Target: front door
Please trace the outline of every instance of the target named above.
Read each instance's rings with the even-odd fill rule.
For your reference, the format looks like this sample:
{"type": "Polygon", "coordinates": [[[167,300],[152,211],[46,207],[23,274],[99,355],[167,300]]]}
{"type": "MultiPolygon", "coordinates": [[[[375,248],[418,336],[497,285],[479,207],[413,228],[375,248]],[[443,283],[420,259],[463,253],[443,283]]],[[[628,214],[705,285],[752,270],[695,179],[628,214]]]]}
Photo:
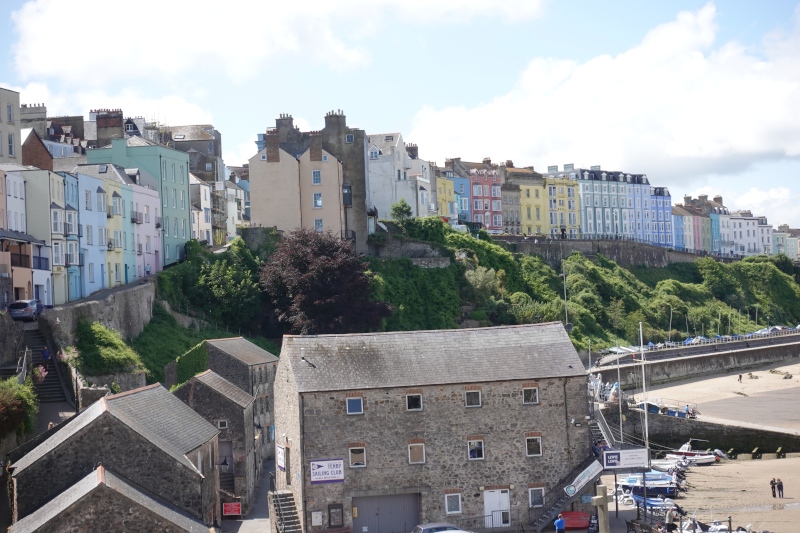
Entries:
{"type": "MultiPolygon", "coordinates": [[[[353,518],[352,533],[405,533],[413,530],[420,520],[420,493],[415,493],[382,496],[360,497],[352,498],[353,518]]],[[[328,523],[333,528],[333,524],[328,523]]]]}
{"type": "Polygon", "coordinates": [[[510,527],[510,494],[508,489],[497,489],[493,490],[484,490],[484,506],[485,528],[510,527]]]}

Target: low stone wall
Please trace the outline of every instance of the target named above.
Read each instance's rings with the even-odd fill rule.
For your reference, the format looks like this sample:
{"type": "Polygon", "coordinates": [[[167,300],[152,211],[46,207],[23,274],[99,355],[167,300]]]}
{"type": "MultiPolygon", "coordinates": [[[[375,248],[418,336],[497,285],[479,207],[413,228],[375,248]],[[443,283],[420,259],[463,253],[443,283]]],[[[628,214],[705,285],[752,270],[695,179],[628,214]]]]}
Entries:
{"type": "Polygon", "coordinates": [[[18,352],[21,346],[20,342],[24,334],[24,327],[22,323],[14,320],[5,312],[0,317],[0,366],[16,365],[19,356],[18,352]]]}
{"type": "Polygon", "coordinates": [[[146,371],[138,371],[140,372],[113,374],[94,376],[85,376],[86,382],[91,386],[95,385],[100,386],[109,386],[113,383],[119,387],[121,392],[132,390],[146,386],[146,371]]]}
{"type": "MultiPolygon", "coordinates": [[[[800,342],[772,346],[747,348],[719,353],[691,356],[648,362],[646,368],[648,383],[657,384],[693,377],[724,372],[734,372],[739,373],[743,370],[789,359],[800,357],[800,342]]],[[[633,364],[629,363],[620,365],[621,384],[623,389],[633,385],[641,378],[641,364],[633,364]]],[[[603,367],[600,372],[604,382],[617,382],[617,366],[603,367]]]]}
{"type": "Polygon", "coordinates": [[[430,258],[412,258],[410,259],[413,264],[421,268],[431,269],[432,268],[446,268],[450,266],[450,257],[432,257],[430,258]]]}
{"type": "Polygon", "coordinates": [[[51,342],[65,347],[75,344],[75,334],[78,320],[82,317],[99,322],[107,327],[118,331],[123,338],[130,339],[138,335],[152,318],[152,306],[155,299],[155,282],[149,281],[112,292],[102,299],[92,300],[68,304],[50,309],[39,318],[40,328],[49,342],[57,338],[57,343],[51,342]]]}

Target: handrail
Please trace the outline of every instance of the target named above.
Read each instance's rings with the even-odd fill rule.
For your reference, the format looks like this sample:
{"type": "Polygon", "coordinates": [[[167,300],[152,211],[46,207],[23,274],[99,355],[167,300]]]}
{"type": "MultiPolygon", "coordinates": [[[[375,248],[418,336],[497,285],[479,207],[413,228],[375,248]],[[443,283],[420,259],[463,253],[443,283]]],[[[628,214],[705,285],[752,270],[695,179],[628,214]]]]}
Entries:
{"type": "Polygon", "coordinates": [[[29,355],[32,351],[26,346],[22,356],[18,362],[17,371],[18,384],[23,384],[27,378],[27,374],[29,363],[29,355]]]}
{"type": "Polygon", "coordinates": [[[553,512],[554,506],[567,505],[569,498],[561,504],[562,498],[567,496],[564,490],[574,479],[576,475],[584,470],[597,460],[593,455],[585,459],[556,484],[553,488],[544,495],[543,499],[544,505],[540,507],[529,507],[528,520],[529,524],[535,526],[539,529],[537,524],[543,517],[547,516],[548,520],[558,514],[553,512]]]}
{"type": "Polygon", "coordinates": [[[280,498],[276,497],[277,492],[275,475],[273,472],[269,472],[270,488],[273,495],[273,501],[278,516],[275,518],[278,518],[276,526],[277,526],[279,533],[285,533],[285,520],[281,502],[280,498]]]}
{"type": "Polygon", "coordinates": [[[595,419],[602,434],[607,443],[612,443],[615,445],[621,440],[616,438],[613,432],[605,419],[605,417],[599,404],[595,402],[595,412],[596,414],[595,419]]]}

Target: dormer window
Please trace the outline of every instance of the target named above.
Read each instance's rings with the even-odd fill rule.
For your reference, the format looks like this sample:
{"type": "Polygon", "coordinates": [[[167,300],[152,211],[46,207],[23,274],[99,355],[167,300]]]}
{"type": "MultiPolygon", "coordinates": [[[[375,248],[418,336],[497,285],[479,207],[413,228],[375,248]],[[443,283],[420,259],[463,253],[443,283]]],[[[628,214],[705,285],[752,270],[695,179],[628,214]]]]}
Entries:
{"type": "Polygon", "coordinates": [[[385,142],[393,142],[393,138],[394,139],[392,135],[388,135],[386,136],[385,137],[385,142]]]}
{"type": "Polygon", "coordinates": [[[376,147],[372,146],[374,147],[370,148],[369,155],[369,159],[374,160],[378,159],[379,151],[376,147]]]}

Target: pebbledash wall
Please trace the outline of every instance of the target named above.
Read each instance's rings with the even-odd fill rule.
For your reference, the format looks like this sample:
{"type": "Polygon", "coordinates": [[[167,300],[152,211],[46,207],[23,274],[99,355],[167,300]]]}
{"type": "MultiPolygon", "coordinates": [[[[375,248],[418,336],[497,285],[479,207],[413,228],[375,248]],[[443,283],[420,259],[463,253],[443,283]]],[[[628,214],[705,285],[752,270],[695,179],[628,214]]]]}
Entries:
{"type": "MultiPolygon", "coordinates": [[[[483,490],[509,489],[511,508],[524,523],[527,519],[529,488],[544,488],[546,493],[587,456],[588,427],[574,427],[570,420],[585,412],[585,378],[546,378],[538,382],[509,381],[467,385],[442,385],[407,388],[367,389],[363,391],[364,415],[353,416],[346,413],[346,399],[352,392],[341,391],[301,394],[300,404],[304,421],[299,420],[297,409],[279,409],[280,399],[276,402],[276,418],[285,417],[276,437],[276,445],[286,446],[289,466],[285,472],[278,471],[278,488],[295,492],[295,500],[308,525],[310,512],[321,511],[327,516],[329,504],[343,504],[344,524],[353,524],[352,503],[354,497],[420,493],[421,522],[446,521],[445,494],[462,494],[462,511],[457,518],[483,516],[483,490]],[[344,458],[344,483],[311,484],[309,460],[344,458]],[[349,467],[348,451],[353,445],[366,448],[366,467],[349,467]],[[409,464],[408,447],[410,443],[425,443],[425,464],[409,464]],[[471,439],[483,439],[485,459],[469,460],[467,441],[471,439]],[[483,405],[477,409],[464,406],[465,389],[481,389],[483,405]],[[542,456],[526,456],[526,437],[542,437],[542,456]],[[540,404],[523,405],[522,389],[538,385],[540,404]],[[406,394],[422,393],[424,410],[406,411],[406,394]]],[[[290,372],[276,377],[276,383],[294,379],[290,372]]]]}

